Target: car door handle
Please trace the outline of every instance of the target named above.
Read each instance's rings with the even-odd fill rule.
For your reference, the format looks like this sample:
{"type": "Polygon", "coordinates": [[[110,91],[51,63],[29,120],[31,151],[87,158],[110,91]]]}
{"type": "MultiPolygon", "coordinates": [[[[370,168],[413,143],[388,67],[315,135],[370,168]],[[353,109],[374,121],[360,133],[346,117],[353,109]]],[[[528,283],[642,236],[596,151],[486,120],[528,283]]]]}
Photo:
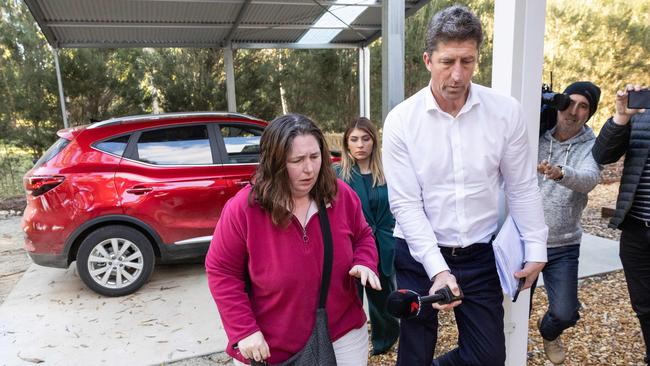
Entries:
{"type": "Polygon", "coordinates": [[[243,187],[249,184],[251,182],[248,180],[238,180],[240,181],[235,181],[234,183],[235,185],[243,187]]]}
{"type": "Polygon", "coordinates": [[[126,192],[131,194],[140,195],[150,192],[154,189],[150,187],[139,187],[137,186],[126,190],[126,192]]]}

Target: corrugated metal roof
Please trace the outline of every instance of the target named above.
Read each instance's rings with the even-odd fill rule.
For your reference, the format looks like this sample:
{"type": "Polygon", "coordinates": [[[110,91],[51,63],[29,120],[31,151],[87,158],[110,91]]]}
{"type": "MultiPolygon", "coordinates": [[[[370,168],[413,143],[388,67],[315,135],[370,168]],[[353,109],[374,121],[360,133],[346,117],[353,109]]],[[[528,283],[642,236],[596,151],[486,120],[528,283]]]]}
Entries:
{"type": "MultiPolygon", "coordinates": [[[[334,5],[341,6],[336,1],[314,0],[91,0],[25,0],[30,10],[50,44],[55,48],[78,47],[222,47],[232,42],[242,46],[251,45],[259,46],[293,45],[334,5]]],[[[369,6],[348,26],[333,26],[342,30],[330,43],[334,46],[357,46],[367,44],[381,35],[381,0],[369,4],[364,0],[359,0],[360,4],[369,6]]],[[[430,0],[406,0],[407,16],[430,0]]]]}

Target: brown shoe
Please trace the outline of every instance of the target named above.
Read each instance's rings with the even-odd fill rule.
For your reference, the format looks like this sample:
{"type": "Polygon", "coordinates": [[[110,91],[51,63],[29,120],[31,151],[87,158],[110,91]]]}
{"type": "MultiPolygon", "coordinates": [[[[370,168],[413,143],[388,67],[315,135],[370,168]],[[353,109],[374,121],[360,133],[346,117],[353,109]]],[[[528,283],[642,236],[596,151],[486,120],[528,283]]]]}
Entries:
{"type": "MultiPolygon", "coordinates": [[[[548,340],[542,337],[543,340],[544,350],[547,357],[553,364],[557,365],[562,364],[565,360],[566,356],[563,344],[559,335],[556,339],[552,340],[548,340]]],[[[541,319],[538,319],[537,325],[539,330],[541,323],[541,319]]]]}
{"type": "Polygon", "coordinates": [[[542,337],[545,351],[547,357],[552,363],[557,365],[561,364],[565,361],[566,355],[564,349],[563,344],[560,337],[558,337],[554,340],[547,340],[542,337]]]}

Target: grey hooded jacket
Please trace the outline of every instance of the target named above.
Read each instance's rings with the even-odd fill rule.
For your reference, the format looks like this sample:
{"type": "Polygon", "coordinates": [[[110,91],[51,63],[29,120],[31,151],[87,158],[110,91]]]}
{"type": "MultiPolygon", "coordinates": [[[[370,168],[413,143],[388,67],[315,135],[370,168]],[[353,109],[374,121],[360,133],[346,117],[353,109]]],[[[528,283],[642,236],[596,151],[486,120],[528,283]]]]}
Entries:
{"type": "Polygon", "coordinates": [[[564,175],[562,179],[558,181],[544,179],[543,174],[538,174],[538,180],[543,202],[546,223],[550,229],[547,244],[549,248],[579,244],[582,236],[582,228],[580,224],[582,213],[587,204],[588,194],[599,182],[602,166],[596,163],[591,153],[595,138],[592,129],[585,125],[579,133],[570,139],[560,142],[551,135],[555,132],[555,128],[546,132],[539,140],[539,147],[538,162],[548,160],[551,165],[559,165],[563,167],[564,175]]]}

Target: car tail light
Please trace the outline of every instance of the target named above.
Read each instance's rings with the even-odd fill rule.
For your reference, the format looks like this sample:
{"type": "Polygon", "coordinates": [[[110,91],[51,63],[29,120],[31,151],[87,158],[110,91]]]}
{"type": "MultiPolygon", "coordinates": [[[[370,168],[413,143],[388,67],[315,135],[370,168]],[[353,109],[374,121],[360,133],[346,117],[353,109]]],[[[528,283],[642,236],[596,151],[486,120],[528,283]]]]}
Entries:
{"type": "Polygon", "coordinates": [[[30,194],[34,196],[39,196],[45,193],[59,185],[65,180],[65,176],[53,175],[47,176],[33,176],[25,178],[25,185],[26,191],[30,194]]]}

